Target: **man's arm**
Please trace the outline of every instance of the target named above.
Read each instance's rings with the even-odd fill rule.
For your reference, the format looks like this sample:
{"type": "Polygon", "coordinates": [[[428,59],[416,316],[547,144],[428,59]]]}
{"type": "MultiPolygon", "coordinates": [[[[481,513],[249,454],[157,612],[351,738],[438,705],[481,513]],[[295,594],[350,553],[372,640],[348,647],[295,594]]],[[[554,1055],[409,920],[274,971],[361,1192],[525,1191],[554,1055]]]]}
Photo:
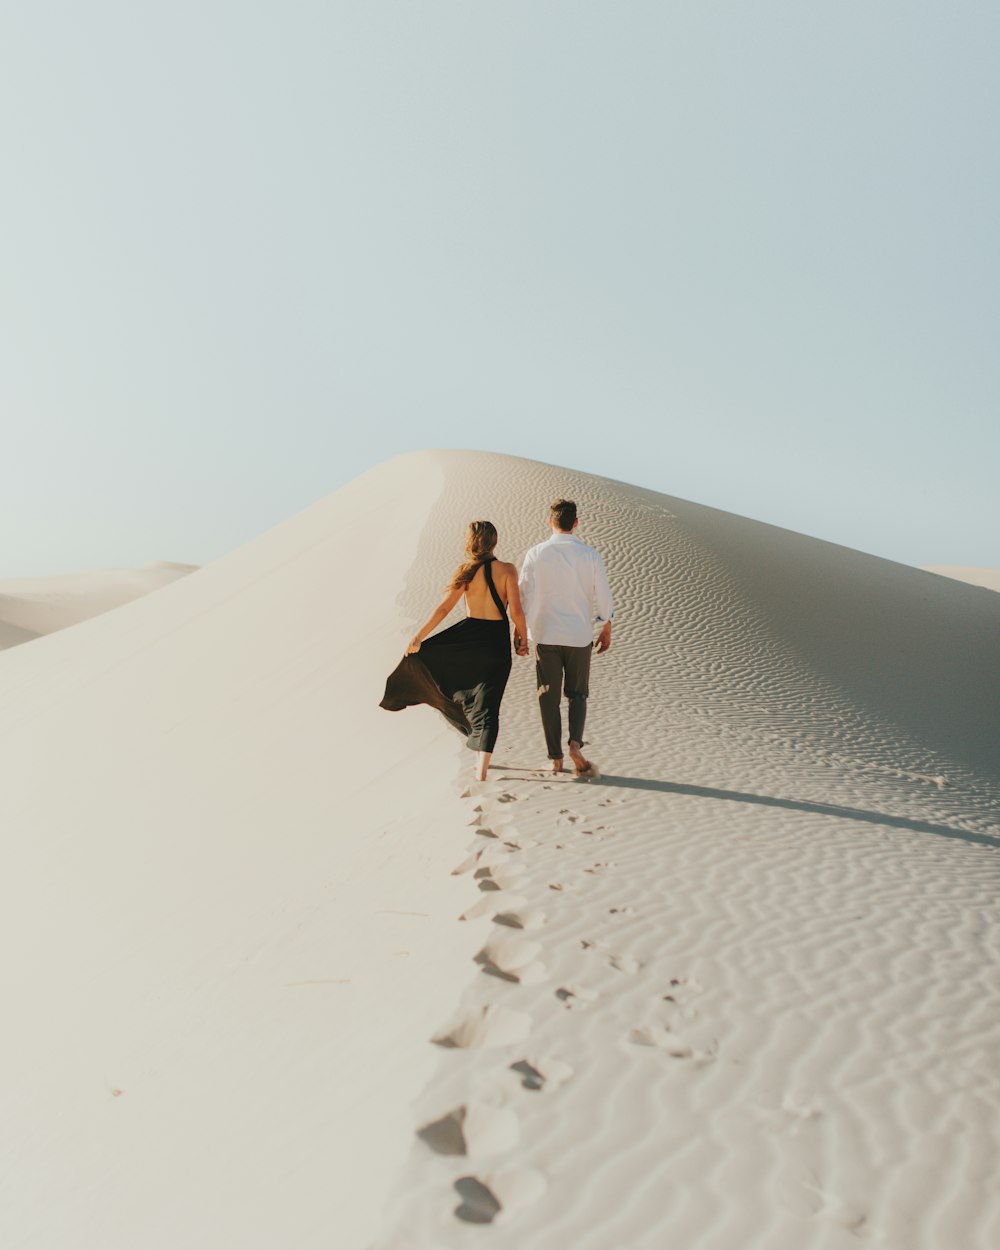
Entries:
{"type": "Polygon", "coordinates": [[[522,608],[527,612],[531,599],[532,592],[534,588],[534,562],[533,551],[529,551],[525,556],[518,581],[518,586],[522,608]]]}
{"type": "Polygon", "coordinates": [[[510,566],[513,573],[508,585],[509,613],[514,622],[514,644],[516,653],[520,656],[528,655],[527,634],[527,627],[520,596],[516,566],[510,566]]]}
{"type": "Polygon", "coordinates": [[[600,554],[594,551],[594,599],[596,611],[595,619],[602,627],[597,639],[596,648],[598,655],[610,650],[612,623],[614,616],[614,605],[605,567],[600,554]]]}
{"type": "MultiPolygon", "coordinates": [[[[518,582],[518,588],[521,610],[526,620],[528,615],[534,590],[534,563],[533,552],[529,551],[524,559],[518,582]]],[[[519,654],[526,654],[527,641],[527,633],[522,638],[515,628],[514,642],[519,654]],[[522,650],[519,644],[523,644],[524,650],[522,650]]]]}

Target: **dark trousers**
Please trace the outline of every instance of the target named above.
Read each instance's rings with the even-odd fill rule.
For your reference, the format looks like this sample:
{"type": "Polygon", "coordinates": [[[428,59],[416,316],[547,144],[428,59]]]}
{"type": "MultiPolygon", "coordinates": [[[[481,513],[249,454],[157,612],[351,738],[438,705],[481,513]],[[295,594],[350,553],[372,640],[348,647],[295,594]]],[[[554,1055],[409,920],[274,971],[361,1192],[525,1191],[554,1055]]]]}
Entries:
{"type": "Polygon", "coordinates": [[[564,688],[569,706],[569,741],[582,744],[586,716],[592,646],[576,647],[544,644],[538,643],[535,648],[537,685],[539,704],[548,757],[552,759],[563,759],[561,703],[564,688]]]}

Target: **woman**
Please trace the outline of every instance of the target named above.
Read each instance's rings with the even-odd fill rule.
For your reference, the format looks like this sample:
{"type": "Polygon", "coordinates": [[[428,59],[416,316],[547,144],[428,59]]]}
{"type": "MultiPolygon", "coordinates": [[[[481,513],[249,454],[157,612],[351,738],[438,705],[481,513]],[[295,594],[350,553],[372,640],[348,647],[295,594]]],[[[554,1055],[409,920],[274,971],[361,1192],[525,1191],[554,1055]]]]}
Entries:
{"type": "MultiPolygon", "coordinates": [[[[528,638],[518,590],[516,566],[496,560],[497,530],[490,521],[473,521],[468,526],[465,562],[457,569],[441,602],[411,641],[402,661],[388,679],[381,707],[394,711],[423,702],[435,707],[467,737],[467,746],[478,753],[473,771],[475,779],[484,781],[499,730],[499,709],[511,668],[509,608],[519,639],[528,638]],[[441,623],[464,594],[467,617],[462,621],[430,638],[426,636],[441,623]]],[[[522,642],[517,654],[528,655],[527,644],[522,642]]]]}

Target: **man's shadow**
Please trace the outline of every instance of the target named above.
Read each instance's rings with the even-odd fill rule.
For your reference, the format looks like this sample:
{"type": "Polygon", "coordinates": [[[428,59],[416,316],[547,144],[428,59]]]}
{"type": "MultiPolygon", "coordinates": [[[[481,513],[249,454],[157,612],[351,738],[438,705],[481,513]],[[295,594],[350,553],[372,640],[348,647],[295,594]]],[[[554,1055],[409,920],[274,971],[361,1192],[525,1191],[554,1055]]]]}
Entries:
{"type": "MultiPolygon", "coordinates": [[[[1000,837],[992,836],[941,824],[843,806],[718,789],[683,783],[614,775],[602,773],[595,783],[601,786],[650,791],[749,804],[830,816],[962,840],[974,844],[1000,848],[1000,837]]],[[[490,765],[498,771],[533,772],[537,770],[519,768],[513,765],[490,765]]],[[[550,780],[545,773],[541,777],[521,778],[537,782],[550,780]]]]}

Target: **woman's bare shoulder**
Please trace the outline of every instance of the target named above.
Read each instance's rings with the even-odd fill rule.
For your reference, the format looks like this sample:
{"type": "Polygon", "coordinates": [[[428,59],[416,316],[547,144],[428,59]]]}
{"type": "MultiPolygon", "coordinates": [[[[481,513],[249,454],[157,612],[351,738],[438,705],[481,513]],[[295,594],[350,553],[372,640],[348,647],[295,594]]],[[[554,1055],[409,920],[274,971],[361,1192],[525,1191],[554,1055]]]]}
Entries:
{"type": "Polygon", "coordinates": [[[515,564],[497,560],[496,563],[497,568],[506,576],[517,576],[517,568],[515,564]]]}

